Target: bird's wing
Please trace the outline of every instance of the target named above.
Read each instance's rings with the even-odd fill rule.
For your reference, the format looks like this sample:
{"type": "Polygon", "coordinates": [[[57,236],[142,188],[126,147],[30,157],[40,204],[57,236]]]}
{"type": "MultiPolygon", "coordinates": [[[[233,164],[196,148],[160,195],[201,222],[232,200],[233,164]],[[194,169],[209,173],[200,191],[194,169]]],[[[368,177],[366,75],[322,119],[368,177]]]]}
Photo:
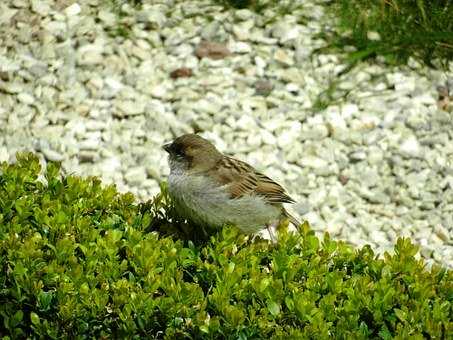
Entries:
{"type": "Polygon", "coordinates": [[[267,202],[271,204],[288,203],[295,203],[295,201],[287,194],[282,186],[263,174],[256,171],[253,167],[246,163],[229,157],[223,157],[214,169],[212,169],[210,175],[221,184],[226,186],[227,189],[230,193],[232,198],[238,198],[247,195],[256,195],[264,197],[267,202]]]}

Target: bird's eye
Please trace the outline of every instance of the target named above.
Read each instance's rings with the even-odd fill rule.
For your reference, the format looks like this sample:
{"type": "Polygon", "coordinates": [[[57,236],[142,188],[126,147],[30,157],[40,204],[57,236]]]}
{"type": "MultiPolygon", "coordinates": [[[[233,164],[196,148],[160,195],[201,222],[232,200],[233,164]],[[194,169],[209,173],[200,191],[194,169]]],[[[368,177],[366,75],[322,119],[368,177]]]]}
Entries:
{"type": "Polygon", "coordinates": [[[175,151],[175,155],[178,157],[185,157],[185,155],[184,150],[183,150],[179,148],[176,150],[175,151]]]}

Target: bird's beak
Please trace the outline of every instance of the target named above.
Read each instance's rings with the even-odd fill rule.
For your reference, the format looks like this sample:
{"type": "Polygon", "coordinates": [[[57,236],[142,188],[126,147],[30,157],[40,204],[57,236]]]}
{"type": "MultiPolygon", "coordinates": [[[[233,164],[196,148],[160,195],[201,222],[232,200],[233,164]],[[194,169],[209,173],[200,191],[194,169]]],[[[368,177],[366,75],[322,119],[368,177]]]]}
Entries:
{"type": "Polygon", "coordinates": [[[171,143],[168,143],[162,146],[162,147],[166,152],[170,153],[171,151],[171,143]]]}

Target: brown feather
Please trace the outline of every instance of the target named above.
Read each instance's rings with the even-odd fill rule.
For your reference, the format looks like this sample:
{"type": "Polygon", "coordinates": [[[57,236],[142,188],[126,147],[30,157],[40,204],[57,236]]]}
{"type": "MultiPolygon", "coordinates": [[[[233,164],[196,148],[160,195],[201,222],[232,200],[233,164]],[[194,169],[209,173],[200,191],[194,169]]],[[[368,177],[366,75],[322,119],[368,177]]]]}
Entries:
{"type": "Polygon", "coordinates": [[[224,156],[216,165],[216,167],[210,170],[210,175],[214,178],[221,184],[227,186],[227,189],[230,193],[232,198],[238,198],[244,195],[258,195],[264,197],[267,202],[271,204],[293,203],[295,202],[285,191],[283,187],[265,175],[256,171],[253,167],[242,161],[224,156]]]}

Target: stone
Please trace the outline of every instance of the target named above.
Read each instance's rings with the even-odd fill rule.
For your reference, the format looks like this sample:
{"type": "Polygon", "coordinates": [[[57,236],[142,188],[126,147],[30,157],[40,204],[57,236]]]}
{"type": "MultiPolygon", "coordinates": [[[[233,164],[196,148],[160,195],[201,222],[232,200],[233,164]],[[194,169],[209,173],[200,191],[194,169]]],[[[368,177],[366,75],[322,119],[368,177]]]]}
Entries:
{"type": "Polygon", "coordinates": [[[17,97],[19,101],[23,102],[22,103],[30,105],[34,103],[35,102],[35,98],[31,95],[27,93],[23,92],[20,92],[17,97]]]}
{"type": "Polygon", "coordinates": [[[15,16],[18,11],[17,9],[10,8],[5,4],[1,4],[0,7],[0,25],[5,25],[9,24],[11,19],[15,16]]]}
{"type": "Polygon", "coordinates": [[[104,57],[103,55],[104,49],[103,45],[99,43],[89,44],[80,47],[76,53],[77,61],[79,65],[96,65],[104,63],[104,57]]]}
{"type": "Polygon", "coordinates": [[[270,81],[266,80],[258,80],[254,85],[256,92],[257,95],[266,96],[267,96],[271,93],[273,89],[273,85],[270,81]]]}
{"type": "Polygon", "coordinates": [[[223,59],[232,54],[227,47],[223,44],[215,42],[209,41],[203,41],[195,48],[195,54],[199,59],[205,58],[209,58],[215,60],[223,59]]]}
{"type": "Polygon", "coordinates": [[[298,163],[302,166],[311,168],[316,169],[323,168],[327,167],[328,163],[324,160],[321,158],[314,156],[303,156],[299,161],[298,163]]]}
{"type": "Polygon", "coordinates": [[[116,103],[116,107],[117,107],[119,111],[114,114],[118,114],[121,116],[131,116],[140,115],[144,113],[145,111],[145,103],[141,102],[128,100],[123,100],[125,101],[119,101],[116,103]]]}
{"type": "Polygon", "coordinates": [[[369,31],[368,30],[367,35],[368,40],[375,41],[380,41],[381,39],[381,37],[379,33],[375,31],[369,31]]]}
{"type": "Polygon", "coordinates": [[[261,133],[261,139],[264,144],[273,145],[277,144],[276,143],[276,138],[273,134],[266,130],[262,130],[261,133]]]}
{"type": "Polygon", "coordinates": [[[146,180],[146,173],[145,168],[141,167],[135,167],[128,169],[124,175],[124,177],[127,183],[134,186],[140,185],[142,182],[146,180]]]}
{"type": "Polygon", "coordinates": [[[349,154],[349,158],[352,162],[356,162],[363,161],[367,159],[367,154],[365,151],[361,150],[357,151],[355,151],[349,154]]]}
{"type": "Polygon", "coordinates": [[[273,56],[275,61],[279,62],[280,63],[285,66],[290,66],[294,65],[294,60],[292,56],[288,52],[283,49],[277,49],[274,54],[273,56]]]}
{"type": "Polygon", "coordinates": [[[50,161],[59,162],[63,160],[64,158],[64,156],[60,153],[56,151],[46,148],[42,148],[41,151],[46,159],[46,160],[50,161]]]}
{"type": "Polygon", "coordinates": [[[142,23],[146,23],[148,28],[155,30],[160,29],[164,26],[167,20],[167,15],[163,11],[163,6],[157,5],[152,6],[145,6],[142,10],[137,13],[137,21],[142,23]]]}
{"type": "Polygon", "coordinates": [[[85,122],[85,126],[87,131],[93,131],[104,130],[106,127],[106,122],[97,120],[94,120],[92,119],[85,122]]]}
{"type": "Polygon", "coordinates": [[[98,153],[96,151],[84,150],[83,150],[78,153],[78,158],[80,162],[89,163],[94,163],[99,157],[98,153]]]}
{"type": "Polygon", "coordinates": [[[172,79],[183,78],[193,77],[193,73],[192,69],[186,67],[182,67],[174,70],[170,73],[170,76],[172,79]]]}
{"type": "Polygon", "coordinates": [[[247,20],[249,21],[244,21],[234,25],[232,29],[234,36],[240,41],[247,41],[249,40],[251,36],[251,32],[254,25],[254,21],[252,20],[247,20]]]}
{"type": "Polygon", "coordinates": [[[234,14],[236,18],[243,21],[251,19],[256,15],[253,12],[248,9],[239,9],[234,11],[234,14]]]}
{"type": "Polygon", "coordinates": [[[299,133],[299,137],[301,141],[308,140],[321,140],[327,137],[329,132],[328,133],[328,128],[324,125],[318,125],[314,126],[311,126],[309,130],[304,129],[299,133]]]}
{"type": "Polygon", "coordinates": [[[241,54],[247,54],[252,52],[252,48],[249,43],[244,42],[240,41],[238,42],[233,42],[229,44],[229,50],[234,53],[241,54]]]}
{"type": "Polygon", "coordinates": [[[50,6],[48,2],[40,0],[31,0],[31,7],[34,12],[44,17],[45,16],[49,15],[50,10],[50,6]]]}
{"type": "MultiPolygon", "coordinates": [[[[451,242],[451,234],[446,228],[441,225],[436,225],[434,228],[434,232],[439,238],[439,239],[443,241],[440,243],[444,242],[448,243],[451,242]]],[[[452,227],[453,229],[453,226],[452,227]]]]}
{"type": "Polygon", "coordinates": [[[409,138],[403,140],[399,147],[399,150],[402,155],[406,157],[419,157],[421,154],[421,147],[416,137],[414,136],[407,137],[409,138]]]}
{"type": "MultiPolygon", "coordinates": [[[[4,146],[0,146],[0,163],[9,161],[9,156],[7,148],[4,146]]],[[[0,145],[2,144],[0,141],[0,145]]]]}
{"type": "Polygon", "coordinates": [[[298,26],[298,25],[286,21],[282,21],[277,23],[272,27],[271,33],[272,31],[272,37],[276,38],[278,39],[280,43],[284,44],[290,41],[297,39],[300,35],[300,30],[298,26]]]}
{"type": "Polygon", "coordinates": [[[64,13],[69,17],[77,16],[81,12],[81,8],[79,4],[77,3],[73,3],[73,4],[65,8],[64,13]]]}
{"type": "Polygon", "coordinates": [[[81,141],[77,144],[80,150],[97,150],[100,146],[100,141],[97,139],[86,139],[81,141]]]}

